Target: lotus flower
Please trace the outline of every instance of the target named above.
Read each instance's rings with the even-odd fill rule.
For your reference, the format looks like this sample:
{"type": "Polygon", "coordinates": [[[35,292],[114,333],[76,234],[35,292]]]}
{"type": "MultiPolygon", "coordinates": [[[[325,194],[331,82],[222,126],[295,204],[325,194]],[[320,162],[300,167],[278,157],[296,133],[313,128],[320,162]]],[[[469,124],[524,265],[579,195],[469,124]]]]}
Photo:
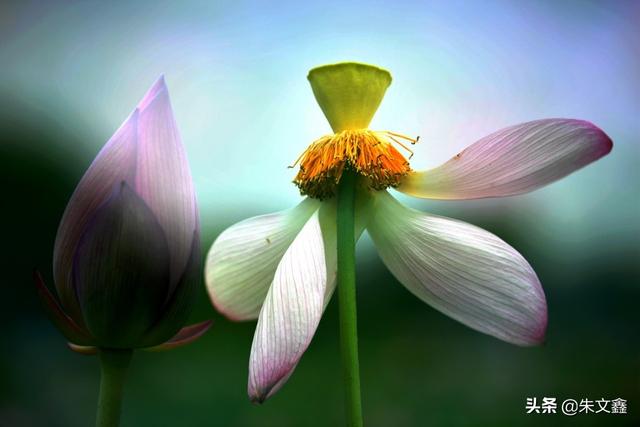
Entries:
{"type": "Polygon", "coordinates": [[[199,277],[200,259],[198,215],[194,190],[186,157],[174,119],[165,82],[162,76],[152,87],[130,116],[105,145],[82,178],[66,208],[57,233],[54,251],[54,278],[59,300],[51,294],[37,273],[36,277],[40,295],[51,318],[75,350],[90,353],[98,349],[170,348],[192,341],[206,331],[211,322],[204,322],[180,330],[188,316],[199,277]]]}
{"type": "Polygon", "coordinates": [[[355,236],[367,229],[384,263],[403,286],[427,304],[470,327],[515,345],[536,345],[544,339],[547,322],[547,307],[544,293],[533,267],[512,247],[489,232],[466,223],[410,209],[393,198],[386,189],[390,187],[416,197],[439,199],[466,199],[509,196],[530,192],[565,176],[609,153],[612,142],[602,130],[587,121],[567,119],[545,119],[515,125],[482,138],[441,166],[422,172],[413,171],[401,151],[418,140],[392,131],[373,131],[367,128],[391,81],[390,73],[377,67],[354,63],[342,63],[312,69],[308,76],[314,95],[335,133],[314,141],[299,159],[300,170],[294,181],[307,197],[294,209],[244,220],[223,232],[210,249],[206,263],[206,283],[214,306],[232,320],[258,319],[250,356],[248,390],[251,399],[260,403],[275,393],[289,378],[312,339],[323,312],[336,286],[336,189],[345,171],[358,175],[355,215],[355,236]]]}

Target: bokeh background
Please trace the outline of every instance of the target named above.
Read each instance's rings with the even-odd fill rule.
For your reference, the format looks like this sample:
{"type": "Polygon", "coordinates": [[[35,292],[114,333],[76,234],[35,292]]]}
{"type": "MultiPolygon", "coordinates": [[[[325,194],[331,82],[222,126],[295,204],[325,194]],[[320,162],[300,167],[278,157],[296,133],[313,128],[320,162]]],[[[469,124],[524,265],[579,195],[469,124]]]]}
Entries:
{"type": "MultiPolygon", "coordinates": [[[[343,2],[186,1],[182,2],[4,1],[0,4],[0,165],[3,177],[0,387],[0,426],[92,426],[98,386],[98,360],[68,351],[61,336],[42,314],[30,276],[37,266],[51,283],[52,248],[57,225],[72,190],[95,155],[158,76],[164,73],[191,164],[200,205],[205,250],[224,228],[244,218],[290,207],[301,198],[291,182],[294,172],[287,167],[312,140],[330,131],[304,78],[309,68],[328,62],[356,60],[388,67],[395,79],[371,127],[422,136],[411,165],[417,169],[438,165],[473,141],[504,126],[543,117],[569,117],[590,120],[606,130],[616,144],[610,156],[540,191],[506,199],[460,202],[403,201],[424,210],[463,219],[491,230],[522,252],[538,272],[549,300],[548,342],[539,348],[518,348],[470,330],[424,305],[398,284],[382,264],[365,235],[358,247],[358,289],[360,344],[365,419],[368,426],[640,425],[640,190],[640,1],[343,2]],[[526,397],[628,399],[629,415],[525,415],[526,397]]],[[[122,426],[342,426],[343,411],[336,303],[330,304],[312,344],[288,384],[262,407],[250,404],[246,396],[247,364],[255,322],[231,323],[213,311],[202,286],[192,320],[215,319],[214,329],[194,345],[163,354],[136,353],[127,386],[122,426]]]]}

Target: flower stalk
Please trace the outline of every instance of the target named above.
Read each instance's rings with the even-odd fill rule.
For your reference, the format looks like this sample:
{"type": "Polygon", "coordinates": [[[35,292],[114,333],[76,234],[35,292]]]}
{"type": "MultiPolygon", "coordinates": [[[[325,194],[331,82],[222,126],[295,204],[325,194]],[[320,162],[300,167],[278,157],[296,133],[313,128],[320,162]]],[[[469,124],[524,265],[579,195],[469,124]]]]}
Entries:
{"type": "Polygon", "coordinates": [[[340,342],[345,386],[346,408],[348,427],[359,427],[363,425],[362,416],[360,382],[358,351],[356,293],[355,268],[355,193],[356,175],[352,170],[346,169],[338,186],[337,205],[337,266],[338,296],[340,323],[340,342]]]}
{"type": "Polygon", "coordinates": [[[129,350],[101,349],[99,353],[101,368],[101,378],[96,421],[96,427],[116,427],[119,425],[123,396],[123,391],[127,372],[131,359],[133,351],[129,350]]]}

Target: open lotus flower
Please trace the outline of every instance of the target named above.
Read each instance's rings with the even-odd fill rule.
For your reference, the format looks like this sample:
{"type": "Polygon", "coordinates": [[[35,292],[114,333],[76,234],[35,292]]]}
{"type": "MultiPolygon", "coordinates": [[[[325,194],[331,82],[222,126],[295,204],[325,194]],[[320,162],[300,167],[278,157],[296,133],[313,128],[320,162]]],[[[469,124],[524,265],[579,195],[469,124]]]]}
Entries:
{"type": "Polygon", "coordinates": [[[92,353],[98,349],[171,348],[194,340],[208,329],[210,322],[205,322],[180,330],[188,316],[199,278],[200,258],[198,216],[194,190],[186,157],[173,116],[167,89],[162,76],[148,92],[138,106],[103,148],[82,178],[66,208],[57,233],[54,252],[54,278],[60,303],[36,274],[39,293],[50,317],[76,351],[92,353]]]}
{"type": "Polygon", "coordinates": [[[391,81],[390,73],[377,67],[354,63],[342,63],[312,69],[308,77],[315,96],[334,132],[312,143],[299,159],[300,171],[294,181],[308,197],[293,209],[245,220],[224,231],[213,244],[206,261],[206,282],[212,302],[218,310],[233,320],[258,319],[250,356],[248,390],[251,400],[262,402],[278,390],[290,376],[310,342],[336,285],[336,188],[345,170],[355,172],[358,177],[355,216],[355,236],[368,231],[383,261],[396,278],[413,294],[436,309],[474,329],[517,345],[534,345],[543,341],[547,323],[547,310],[544,292],[534,270],[516,250],[494,235],[470,224],[425,213],[403,206],[385,190],[389,187],[416,197],[439,199],[468,199],[517,195],[534,190],[565,176],[607,154],[613,143],[604,132],[589,122],[569,119],[544,119],[512,126],[484,137],[439,167],[422,172],[414,172],[400,151],[417,140],[391,131],[372,131],[367,128],[391,81]]]}

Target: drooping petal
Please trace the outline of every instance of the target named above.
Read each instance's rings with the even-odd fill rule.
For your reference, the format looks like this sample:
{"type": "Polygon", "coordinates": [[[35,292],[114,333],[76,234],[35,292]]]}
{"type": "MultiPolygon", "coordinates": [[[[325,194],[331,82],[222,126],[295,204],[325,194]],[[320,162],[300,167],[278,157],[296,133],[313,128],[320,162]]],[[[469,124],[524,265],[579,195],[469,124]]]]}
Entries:
{"type": "Polygon", "coordinates": [[[248,393],[253,402],[262,402],[277,391],[294,368],[309,344],[319,323],[323,311],[327,277],[323,239],[318,215],[316,212],[308,221],[287,250],[278,267],[273,281],[261,310],[252,345],[249,367],[248,393]]]}
{"type": "Polygon", "coordinates": [[[176,335],[169,340],[156,346],[144,349],[148,351],[166,351],[192,343],[206,333],[212,324],[212,320],[208,320],[182,328],[176,335]]]}
{"type": "Polygon", "coordinates": [[[88,222],[98,208],[111,196],[114,185],[123,181],[132,182],[135,176],[136,160],[136,145],[138,121],[138,110],[135,110],[110,139],[97,156],[78,184],[66,208],[59,226],[55,242],[53,268],[55,285],[62,304],[72,318],[79,324],[83,324],[79,306],[73,289],[71,277],[72,260],[82,233],[88,222]]]}
{"type": "MultiPolygon", "coordinates": [[[[336,213],[337,206],[336,199],[333,198],[323,202],[318,212],[319,220],[323,239],[327,277],[327,283],[324,296],[323,311],[327,306],[336,288],[337,282],[337,246],[336,213]]],[[[370,208],[370,197],[365,193],[359,193],[356,200],[355,223],[355,237],[357,242],[365,229],[368,220],[370,208]]],[[[268,398],[281,388],[288,380],[294,371],[297,364],[297,362],[285,376],[280,379],[273,387],[267,397],[268,398]]]]}
{"type": "Polygon", "coordinates": [[[260,216],[248,219],[234,225],[223,232],[215,241],[208,254],[205,267],[205,279],[210,297],[216,309],[232,320],[247,320],[257,318],[281,259],[304,225],[321,204],[315,199],[306,199],[295,208],[273,214],[260,216]]]}
{"type": "Polygon", "coordinates": [[[182,275],[191,252],[192,240],[197,222],[197,214],[194,189],[187,159],[173,114],[167,89],[163,77],[160,77],[139,105],[138,149],[135,190],[142,197],[158,219],[169,243],[172,287],[176,285],[182,275]]]}
{"type": "Polygon", "coordinates": [[[73,263],[73,278],[79,303],[88,329],[101,347],[120,348],[135,348],[143,334],[159,317],[169,293],[169,255],[167,243],[163,231],[152,212],[127,184],[123,182],[116,189],[112,198],[96,211],[80,239],[73,263]]]}
{"type": "Polygon", "coordinates": [[[36,271],[33,276],[40,299],[47,315],[52,322],[64,336],[68,340],[78,345],[91,345],[95,339],[83,328],[77,325],[75,321],[66,314],[55,297],[47,287],[44,282],[40,273],[36,271]]]}
{"type": "Polygon", "coordinates": [[[532,345],[543,341],[547,320],[546,300],[537,276],[525,259],[514,249],[493,234],[469,224],[424,213],[405,207],[386,192],[380,192],[376,197],[376,207],[368,227],[372,239],[383,261],[398,280],[419,298],[438,310],[474,329],[518,345],[532,345]]]}
{"type": "Polygon", "coordinates": [[[413,173],[405,177],[398,190],[416,197],[439,199],[469,199],[508,196],[529,192],[559,179],[579,169],[609,153],[612,148],[612,140],[600,129],[587,121],[568,119],[545,119],[520,124],[503,129],[481,139],[439,167],[426,171],[413,173]]]}

